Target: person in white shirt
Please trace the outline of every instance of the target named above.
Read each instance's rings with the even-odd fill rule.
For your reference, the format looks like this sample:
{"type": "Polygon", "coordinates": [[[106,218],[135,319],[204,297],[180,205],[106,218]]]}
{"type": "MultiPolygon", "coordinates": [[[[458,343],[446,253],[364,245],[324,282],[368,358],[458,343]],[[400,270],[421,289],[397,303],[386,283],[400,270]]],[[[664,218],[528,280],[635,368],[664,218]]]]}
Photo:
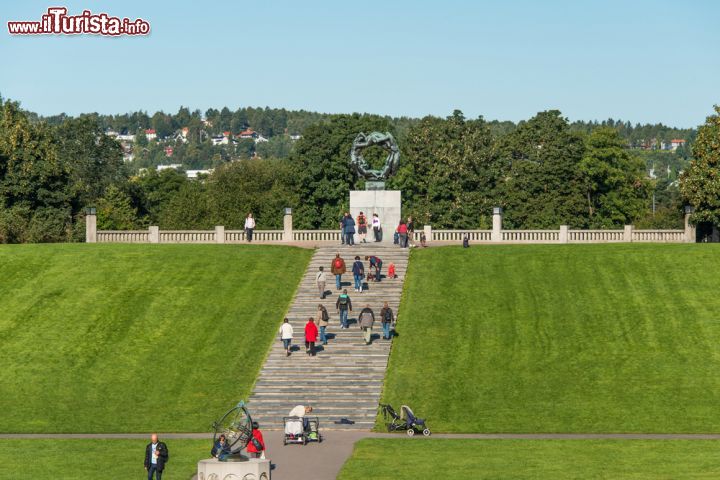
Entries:
{"type": "Polygon", "coordinates": [[[296,417],[302,420],[302,422],[288,422],[286,425],[286,433],[290,433],[296,435],[300,433],[299,429],[302,428],[303,431],[307,431],[309,426],[308,421],[305,416],[313,411],[313,407],[309,406],[297,405],[289,412],[288,417],[296,417]]]}
{"type": "Polygon", "coordinates": [[[316,284],[317,284],[320,296],[320,299],[325,299],[326,275],[324,271],[324,267],[320,266],[318,271],[316,275],[316,284]]]}
{"type": "Polygon", "coordinates": [[[381,224],[377,213],[374,213],[372,219],[372,225],[375,241],[376,242],[380,242],[382,238],[381,229],[381,224]]]}
{"type": "Polygon", "coordinates": [[[314,409],[310,406],[297,405],[297,406],[292,409],[289,413],[288,416],[293,417],[298,417],[302,418],[307,414],[311,413],[314,409]]]}
{"type": "Polygon", "coordinates": [[[279,333],[284,347],[286,352],[286,356],[290,356],[290,347],[293,336],[293,327],[289,322],[288,318],[285,318],[284,321],[279,330],[279,333]]]}
{"type": "Polygon", "coordinates": [[[246,238],[248,242],[252,242],[253,232],[254,230],[256,225],[252,213],[248,213],[247,218],[246,216],[244,227],[246,234],[246,238]]]}

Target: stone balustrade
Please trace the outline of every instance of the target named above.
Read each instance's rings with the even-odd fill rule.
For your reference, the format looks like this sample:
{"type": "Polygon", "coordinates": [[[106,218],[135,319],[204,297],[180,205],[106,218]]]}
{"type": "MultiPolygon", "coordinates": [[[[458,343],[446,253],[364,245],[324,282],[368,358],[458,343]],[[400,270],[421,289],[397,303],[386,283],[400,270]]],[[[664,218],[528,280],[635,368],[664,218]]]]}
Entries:
{"type": "MultiPolygon", "coordinates": [[[[627,225],[622,229],[591,229],[585,230],[571,229],[564,225],[557,230],[502,230],[502,209],[496,207],[493,211],[493,230],[473,229],[434,229],[429,224],[414,232],[413,239],[416,243],[420,241],[421,234],[425,233],[427,243],[458,244],[467,236],[470,242],[475,244],[514,243],[524,244],[641,242],[652,243],[682,243],[695,241],[695,229],[689,222],[689,215],[685,215],[685,230],[637,230],[631,225],[627,225]]],[[[242,230],[225,230],[225,226],[216,226],[214,230],[161,230],[156,226],[151,226],[146,230],[116,231],[97,231],[96,226],[96,216],[89,213],[86,217],[86,242],[91,243],[191,243],[204,244],[242,243],[246,242],[246,232],[242,230]]],[[[312,245],[340,243],[340,230],[293,230],[291,210],[287,209],[283,224],[283,230],[253,230],[253,243],[268,244],[305,244],[312,245]]],[[[392,241],[392,235],[384,234],[384,241],[392,241]]]]}

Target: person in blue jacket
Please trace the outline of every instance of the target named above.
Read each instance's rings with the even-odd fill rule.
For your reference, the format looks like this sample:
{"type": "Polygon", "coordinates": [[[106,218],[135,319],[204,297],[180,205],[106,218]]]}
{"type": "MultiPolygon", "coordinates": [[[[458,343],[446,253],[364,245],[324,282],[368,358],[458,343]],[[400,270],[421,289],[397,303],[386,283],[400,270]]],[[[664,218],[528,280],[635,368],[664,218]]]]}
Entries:
{"type": "Polygon", "coordinates": [[[354,280],[355,291],[362,293],[363,289],[364,266],[359,256],[355,256],[355,260],[352,267],[352,271],[354,280]]]}

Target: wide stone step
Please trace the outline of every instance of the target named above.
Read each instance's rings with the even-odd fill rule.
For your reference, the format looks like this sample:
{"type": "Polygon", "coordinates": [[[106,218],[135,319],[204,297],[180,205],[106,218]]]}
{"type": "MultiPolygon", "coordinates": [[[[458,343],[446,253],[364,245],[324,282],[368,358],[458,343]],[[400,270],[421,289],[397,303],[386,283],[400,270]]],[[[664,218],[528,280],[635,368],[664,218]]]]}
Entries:
{"type": "MultiPolygon", "coordinates": [[[[295,332],[293,340],[294,351],[288,358],[279,339],[273,343],[249,401],[249,408],[254,418],[260,421],[263,429],[282,428],[282,418],[297,404],[311,404],[314,408],[313,416],[319,416],[322,429],[355,430],[368,430],[374,426],[392,341],[381,339],[382,327],[379,316],[383,303],[387,302],[399,320],[399,306],[408,265],[409,250],[387,245],[378,245],[371,242],[354,247],[335,245],[324,246],[317,249],[298,288],[287,316],[295,332]],[[376,255],[383,260],[382,274],[386,275],[389,264],[394,263],[399,279],[384,278],[381,282],[363,281],[364,292],[355,292],[352,273],[348,271],[342,278],[342,287],[348,290],[354,309],[349,315],[350,329],[340,329],[339,315],[334,306],[339,292],[335,287],[335,278],[330,271],[332,262],[339,252],[350,269],[355,256],[376,255]],[[304,327],[309,317],[317,318],[317,304],[325,305],[330,316],[330,324],[327,330],[329,341],[327,345],[317,345],[317,355],[313,357],[306,355],[304,349],[304,327]],[[362,332],[356,322],[361,309],[367,305],[373,309],[377,319],[373,329],[373,343],[365,345],[362,332]],[[315,278],[319,266],[324,266],[327,277],[325,299],[319,299],[315,278]],[[332,422],[342,417],[356,421],[355,425],[337,425],[332,422]]],[[[366,274],[370,271],[367,262],[364,263],[366,274]]]]}

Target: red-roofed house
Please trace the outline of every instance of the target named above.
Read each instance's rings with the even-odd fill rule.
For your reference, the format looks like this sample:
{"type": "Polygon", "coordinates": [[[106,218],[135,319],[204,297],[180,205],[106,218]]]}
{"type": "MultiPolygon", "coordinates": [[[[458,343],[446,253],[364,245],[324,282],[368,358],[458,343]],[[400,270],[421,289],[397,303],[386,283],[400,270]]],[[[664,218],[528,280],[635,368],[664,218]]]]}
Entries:
{"type": "Polygon", "coordinates": [[[672,139],[671,142],[671,148],[672,150],[676,150],[678,147],[683,146],[686,142],[686,140],[682,139],[672,139]]]}
{"type": "Polygon", "coordinates": [[[144,133],[148,140],[152,140],[156,139],[157,136],[156,131],[155,129],[146,129],[144,133]]]}
{"type": "Polygon", "coordinates": [[[248,128],[237,135],[238,138],[245,139],[254,139],[258,136],[257,132],[253,131],[252,129],[248,128]]]}

